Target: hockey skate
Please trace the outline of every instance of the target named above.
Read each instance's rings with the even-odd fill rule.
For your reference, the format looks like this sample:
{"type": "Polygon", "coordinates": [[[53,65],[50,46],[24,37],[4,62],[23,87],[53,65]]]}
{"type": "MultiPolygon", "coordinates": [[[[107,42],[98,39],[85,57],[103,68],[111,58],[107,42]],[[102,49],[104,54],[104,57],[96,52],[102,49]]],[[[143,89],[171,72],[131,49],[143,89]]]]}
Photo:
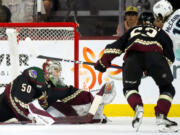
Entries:
{"type": "Polygon", "coordinates": [[[138,132],[139,128],[142,123],[143,116],[144,112],[143,107],[139,105],[137,105],[135,109],[135,113],[134,118],[132,122],[133,129],[134,128],[135,128],[137,133],[138,132]]]}
{"type": "Polygon", "coordinates": [[[160,115],[156,116],[156,123],[158,127],[158,130],[161,132],[177,132],[178,130],[178,124],[175,122],[168,119],[167,118],[164,114],[158,114],[160,115]]]}

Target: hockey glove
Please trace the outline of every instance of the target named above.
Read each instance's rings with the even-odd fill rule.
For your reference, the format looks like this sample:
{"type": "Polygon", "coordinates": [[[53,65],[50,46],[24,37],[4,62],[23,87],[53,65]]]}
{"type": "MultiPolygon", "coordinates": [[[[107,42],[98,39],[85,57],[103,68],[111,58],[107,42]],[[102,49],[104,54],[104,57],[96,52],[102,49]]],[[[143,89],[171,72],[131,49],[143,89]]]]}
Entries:
{"type": "Polygon", "coordinates": [[[94,67],[95,69],[103,73],[104,72],[106,71],[106,67],[102,64],[101,60],[99,60],[95,63],[94,67]]]}

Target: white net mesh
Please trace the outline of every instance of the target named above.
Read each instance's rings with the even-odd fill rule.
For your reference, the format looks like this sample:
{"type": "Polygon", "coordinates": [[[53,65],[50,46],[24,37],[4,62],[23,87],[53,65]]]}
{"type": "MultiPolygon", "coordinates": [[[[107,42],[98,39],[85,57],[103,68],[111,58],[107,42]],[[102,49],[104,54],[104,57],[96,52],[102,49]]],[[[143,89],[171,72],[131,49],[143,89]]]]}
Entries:
{"type": "MultiPolygon", "coordinates": [[[[15,28],[17,32],[19,40],[23,40],[27,38],[28,37],[32,39],[33,40],[73,40],[74,38],[74,29],[72,28],[67,28],[63,27],[59,28],[55,27],[48,27],[50,28],[45,27],[37,28],[39,27],[34,28],[36,27],[29,28],[23,27],[17,27],[19,28],[15,28]]],[[[3,40],[7,40],[8,36],[7,38],[6,29],[8,28],[1,28],[0,31],[0,39],[3,40]]]]}
{"type": "MultiPolygon", "coordinates": [[[[48,26],[47,23],[44,27],[44,25],[39,25],[39,23],[36,27],[34,24],[29,26],[26,24],[17,24],[17,28],[15,24],[9,24],[5,27],[4,24],[0,25],[0,45],[1,43],[0,50],[1,50],[0,55],[0,94],[1,92],[1,88],[5,86],[7,84],[12,81],[12,75],[11,77],[12,72],[20,72],[27,68],[31,66],[37,66],[41,67],[43,62],[46,60],[38,59],[33,60],[32,54],[33,56],[36,52],[37,54],[35,55],[43,55],[52,57],[70,59],[75,60],[75,55],[76,51],[75,47],[79,43],[74,40],[78,40],[75,31],[76,33],[76,26],[71,26],[64,24],[61,26],[60,22],[57,25],[55,24],[48,26]],[[10,30],[8,29],[12,29],[16,31],[16,38],[15,40],[11,37],[7,35],[7,30],[10,30]],[[12,69],[14,61],[18,61],[19,63],[18,62],[19,67],[16,66],[12,69]],[[18,56],[15,60],[13,54],[15,50],[18,56]],[[18,46],[18,49],[11,49],[14,45],[18,46]],[[13,42],[18,41],[15,43],[13,42]]],[[[76,70],[73,63],[67,63],[63,62],[62,65],[63,72],[62,73],[65,79],[65,83],[72,85],[75,85],[74,80],[75,74],[75,70],[76,70]],[[68,71],[68,76],[67,74],[68,71]]]]}

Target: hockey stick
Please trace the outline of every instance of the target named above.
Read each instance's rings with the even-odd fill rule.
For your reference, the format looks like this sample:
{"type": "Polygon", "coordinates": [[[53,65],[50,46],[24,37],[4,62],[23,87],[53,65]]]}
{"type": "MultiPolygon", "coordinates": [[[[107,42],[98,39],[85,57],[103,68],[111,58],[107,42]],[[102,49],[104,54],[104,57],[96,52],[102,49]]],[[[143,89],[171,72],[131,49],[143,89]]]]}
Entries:
{"type": "MultiPolygon", "coordinates": [[[[108,74],[107,76],[112,79],[117,80],[123,80],[123,77],[118,77],[108,74]]],[[[143,74],[142,78],[148,77],[147,76],[147,75],[143,74]]]]}
{"type": "MultiPolygon", "coordinates": [[[[37,57],[37,58],[44,59],[57,60],[57,61],[68,62],[79,64],[80,64],[93,65],[91,66],[95,65],[95,63],[89,62],[79,61],[67,59],[59,58],[52,57],[40,55],[38,56],[37,57]]],[[[121,66],[117,66],[111,65],[110,68],[117,68],[118,69],[123,68],[121,66]]]]}
{"type": "Polygon", "coordinates": [[[108,77],[115,80],[123,80],[123,78],[121,77],[116,77],[112,75],[108,74],[108,77]]]}

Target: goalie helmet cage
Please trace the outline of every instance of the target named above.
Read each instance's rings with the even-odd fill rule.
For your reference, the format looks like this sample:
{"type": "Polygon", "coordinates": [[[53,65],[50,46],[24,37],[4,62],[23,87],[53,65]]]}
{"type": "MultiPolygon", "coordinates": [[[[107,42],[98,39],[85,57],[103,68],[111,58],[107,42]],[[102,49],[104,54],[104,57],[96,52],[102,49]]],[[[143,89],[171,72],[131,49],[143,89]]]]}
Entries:
{"type": "MultiPolygon", "coordinates": [[[[33,41],[34,40],[74,40],[74,54],[73,59],[77,61],[79,60],[79,34],[77,31],[78,24],[72,22],[68,22],[62,23],[57,22],[53,23],[0,23],[0,40],[8,40],[8,36],[6,32],[7,32],[6,30],[7,28],[11,29],[15,29],[17,34],[17,43],[18,45],[19,41],[24,40],[28,37],[33,41]],[[71,31],[69,30],[70,28],[71,30],[71,31]]],[[[79,88],[79,65],[76,63],[74,63],[74,86],[78,88],[79,88]]]]}

